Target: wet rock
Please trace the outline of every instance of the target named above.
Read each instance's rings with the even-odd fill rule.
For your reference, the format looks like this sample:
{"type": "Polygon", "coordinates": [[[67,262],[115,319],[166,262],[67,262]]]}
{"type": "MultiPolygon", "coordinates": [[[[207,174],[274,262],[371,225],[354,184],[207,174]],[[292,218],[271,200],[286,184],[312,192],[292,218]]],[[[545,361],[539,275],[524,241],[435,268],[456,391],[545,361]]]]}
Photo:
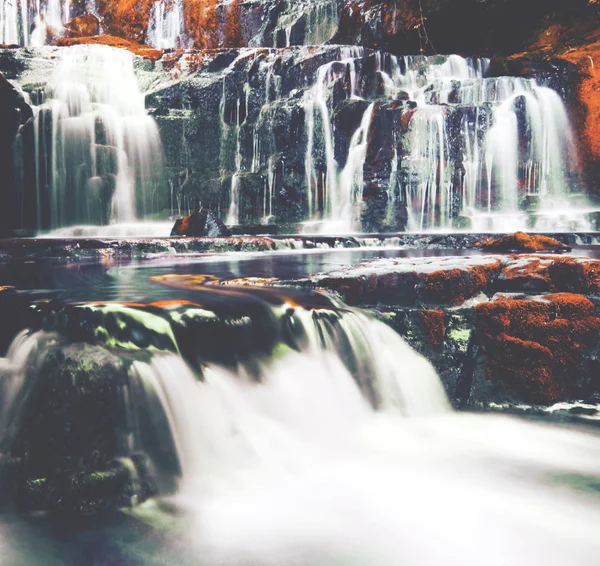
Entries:
{"type": "Polygon", "coordinates": [[[364,304],[398,304],[409,305],[418,302],[429,304],[459,305],[487,288],[491,281],[500,273],[502,262],[498,257],[470,257],[401,259],[380,259],[361,262],[354,267],[309,278],[316,286],[338,292],[351,305],[364,304]]]}
{"type": "Polygon", "coordinates": [[[495,283],[495,289],[499,291],[512,291],[543,292],[547,291],[580,293],[588,295],[594,295],[600,293],[600,261],[584,257],[536,256],[515,256],[509,260],[503,268],[495,283]]]}
{"type": "Polygon", "coordinates": [[[496,389],[492,397],[505,396],[509,399],[514,398],[530,403],[547,404],[570,398],[584,398],[592,394],[597,388],[597,377],[593,378],[594,384],[585,381],[590,376],[590,353],[598,347],[598,331],[600,327],[600,318],[594,304],[584,296],[573,294],[554,294],[541,297],[511,296],[498,296],[492,302],[476,305],[476,327],[481,336],[486,358],[486,376],[496,389]]]}
{"type": "Polygon", "coordinates": [[[25,510],[49,510],[59,513],[93,514],[132,504],[132,498],[140,502],[153,493],[152,482],[147,474],[141,483],[136,468],[143,474],[146,469],[143,456],[125,466],[121,461],[129,452],[127,410],[123,402],[123,391],[128,382],[126,366],[120,359],[103,348],[80,345],[66,345],[55,339],[46,343],[28,364],[24,394],[13,415],[8,442],[12,456],[19,460],[19,477],[17,489],[12,495],[18,507],[25,510]]]}
{"type": "Polygon", "coordinates": [[[491,238],[485,241],[481,246],[484,250],[499,252],[509,252],[513,253],[526,252],[547,252],[558,253],[570,251],[570,247],[563,244],[557,240],[543,235],[529,235],[523,232],[516,232],[513,234],[504,236],[495,239],[491,238]]]}
{"type": "Polygon", "coordinates": [[[171,232],[171,236],[206,237],[227,237],[232,234],[222,221],[206,208],[200,208],[193,211],[191,215],[177,220],[171,232]]]}
{"type": "Polygon", "coordinates": [[[76,17],[66,24],[65,29],[64,36],[70,38],[96,36],[100,34],[100,22],[96,16],[92,14],[84,14],[76,17]]]}

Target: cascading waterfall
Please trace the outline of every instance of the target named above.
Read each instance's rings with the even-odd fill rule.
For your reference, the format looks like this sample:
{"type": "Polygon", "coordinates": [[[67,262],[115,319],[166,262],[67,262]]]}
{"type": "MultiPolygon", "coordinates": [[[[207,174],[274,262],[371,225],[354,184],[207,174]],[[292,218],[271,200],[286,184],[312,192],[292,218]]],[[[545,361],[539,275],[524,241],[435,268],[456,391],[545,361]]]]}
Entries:
{"type": "MultiPolygon", "coordinates": [[[[574,161],[572,133],[563,103],[555,91],[538,85],[535,80],[509,77],[487,78],[488,61],[464,59],[456,55],[431,57],[411,56],[401,58],[376,52],[376,74],[380,77],[384,98],[406,102],[407,132],[392,132],[396,146],[390,169],[399,188],[388,185],[387,207],[407,206],[409,230],[451,229],[458,217],[469,217],[474,230],[523,229],[529,221],[525,201],[535,200],[537,216],[568,207],[569,193],[567,174],[574,161]]],[[[362,196],[361,174],[344,175],[336,161],[335,135],[332,125],[332,87],[350,75],[350,86],[346,88],[346,97],[373,100],[369,85],[357,85],[356,78],[365,64],[365,52],[359,49],[342,48],[340,59],[319,68],[314,85],[305,96],[307,147],[305,161],[309,215],[315,219],[322,209],[325,219],[342,218],[345,229],[357,228],[356,218],[362,196]],[[322,147],[326,156],[317,169],[314,156],[322,147]],[[328,195],[321,208],[316,197],[318,190],[328,195]]],[[[354,137],[363,139],[370,126],[368,119],[374,108],[369,104],[354,137]]],[[[360,172],[366,151],[360,151],[361,160],[354,161],[354,172],[360,172]]],[[[583,221],[577,229],[587,229],[583,221]]],[[[350,152],[355,150],[353,138],[350,152]]]]}
{"type": "Polygon", "coordinates": [[[366,154],[367,136],[373,105],[368,106],[358,129],[351,140],[347,164],[340,176],[335,158],[334,135],[328,103],[328,89],[331,83],[349,77],[347,97],[358,97],[356,82],[355,60],[365,54],[361,47],[345,47],[341,49],[340,61],[335,61],[320,67],[313,87],[305,93],[306,132],[308,140],[305,161],[305,167],[307,182],[307,197],[310,219],[314,218],[320,208],[324,218],[329,221],[337,218],[332,227],[336,229],[347,230],[352,228],[352,194],[362,191],[362,180],[358,180],[358,188],[355,188],[358,172],[362,172],[362,168],[366,154]],[[325,175],[321,176],[314,164],[314,151],[324,147],[325,161],[325,175]],[[319,191],[323,196],[319,200],[319,191]]]}
{"type": "Polygon", "coordinates": [[[36,129],[36,146],[38,150],[38,189],[45,193],[43,198],[49,205],[49,227],[57,227],[88,223],[98,224],[131,222],[139,215],[161,209],[157,192],[162,180],[162,154],[158,130],[153,120],[145,113],[144,96],[140,93],[133,67],[133,56],[129,51],[98,45],[74,46],[62,51],[52,79],[46,90],[44,103],[37,108],[36,129]]]}
{"type": "Polygon", "coordinates": [[[184,27],[182,0],[159,0],[153,3],[151,11],[147,35],[149,44],[157,48],[162,49],[173,48],[177,47],[181,39],[184,27]]]}
{"type": "Polygon", "coordinates": [[[310,2],[301,1],[287,4],[285,12],[278,17],[276,27],[273,31],[273,47],[286,47],[294,45],[320,45],[330,40],[338,30],[339,16],[339,3],[335,0],[314,0],[310,2]]]}
{"type": "MultiPolygon", "coordinates": [[[[144,484],[139,450],[146,450],[157,468],[181,476],[176,495],[161,505],[142,506],[129,512],[142,524],[177,526],[174,544],[166,543],[173,531],[160,532],[161,547],[148,549],[148,531],[140,542],[127,539],[127,556],[161,565],[174,563],[234,565],[249,562],[262,566],[316,564],[434,565],[446,561],[477,566],[486,551],[486,564],[524,566],[541,561],[553,566],[571,562],[590,563],[600,550],[596,529],[600,509],[596,498],[579,490],[592,489],[600,473],[598,436],[593,433],[499,417],[453,414],[431,365],[413,351],[388,327],[351,309],[305,308],[287,303],[270,306],[262,319],[268,334],[288,336],[267,353],[258,349],[233,366],[203,361],[195,372],[176,352],[155,351],[173,340],[152,339],[153,352],[135,350],[136,334],[100,327],[96,335],[105,345],[66,344],[59,334],[22,333],[0,363],[0,463],[18,464],[11,456],[22,453],[26,460],[40,461],[32,448],[43,450],[51,439],[41,425],[64,405],[41,400],[47,419],[20,426],[37,405],[27,406],[35,387],[48,387],[54,394],[73,389],[72,400],[86,401],[91,386],[102,399],[99,415],[109,411],[110,421],[117,428],[116,456],[109,465],[129,470],[139,491],[127,491],[133,505],[144,484]],[[164,465],[174,454],[179,464],[164,465]]],[[[208,321],[219,315],[198,307],[190,307],[188,322],[196,315],[208,321]]],[[[151,332],[153,314],[140,312],[128,321],[144,321],[151,332]]],[[[87,420],[88,414],[69,407],[67,414],[87,420]]],[[[84,476],[78,475],[77,493],[85,493],[84,476]]],[[[94,477],[110,481],[111,475],[101,470],[94,477]]],[[[246,325],[245,316],[231,320],[246,325]]]]}

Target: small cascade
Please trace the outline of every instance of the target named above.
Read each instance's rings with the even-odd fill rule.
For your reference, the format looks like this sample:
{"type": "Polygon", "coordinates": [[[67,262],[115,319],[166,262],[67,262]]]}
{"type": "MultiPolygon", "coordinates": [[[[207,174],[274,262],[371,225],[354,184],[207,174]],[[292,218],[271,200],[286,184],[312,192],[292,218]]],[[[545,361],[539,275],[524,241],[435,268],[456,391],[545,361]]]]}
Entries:
{"type": "MultiPolygon", "coordinates": [[[[546,564],[591,563],[600,550],[597,533],[600,505],[594,495],[600,471],[598,435],[589,429],[488,415],[453,413],[432,366],[383,323],[320,295],[284,294],[281,289],[252,288],[228,290],[218,285],[195,295],[201,302],[163,301],[149,305],[108,303],[39,306],[40,324],[53,330],[21,332],[0,364],[0,501],[26,511],[46,511],[71,518],[89,514],[109,517],[99,539],[112,541],[140,563],[225,565],[326,564],[438,564],[454,556],[468,566],[478,566],[485,551],[495,548],[490,564],[531,565],[541,558],[546,564]],[[134,522],[114,522],[108,512],[124,506],[134,522]],[[137,505],[154,496],[162,501],[137,505]],[[433,531],[440,544],[430,544],[433,531]]],[[[80,547],[69,540],[64,556],[73,556],[104,523],[96,520],[80,547]]],[[[7,537],[8,556],[24,556],[7,537]]],[[[39,520],[31,538],[40,536],[39,520]]]]}
{"type": "MultiPolygon", "coordinates": [[[[32,496],[25,505],[43,505],[44,498],[31,493],[29,480],[42,477],[70,501],[69,482],[59,476],[72,477],[69,455],[78,462],[77,478],[121,467],[122,459],[132,459],[134,469],[146,458],[155,476],[150,482],[170,491],[175,477],[182,475],[182,489],[218,481],[219,472],[254,463],[276,470],[301,463],[302,445],[323,438],[325,422],[332,442],[375,410],[407,417],[447,414],[450,408],[443,388],[431,364],[415,352],[388,326],[342,305],[307,308],[287,302],[278,291],[262,293],[267,302],[238,291],[236,313],[218,299],[219,291],[210,292],[202,309],[192,304],[171,312],[148,311],[116,304],[65,306],[61,316],[47,319],[54,331],[24,331],[16,337],[5,358],[0,358],[0,477],[4,463],[21,457],[23,489],[32,496]],[[73,331],[72,322],[82,320],[90,332],[73,331]],[[217,333],[223,341],[217,350],[210,346],[217,333]],[[55,449],[49,457],[45,442],[55,449]],[[293,431],[300,425],[300,437],[293,431]]],[[[225,289],[222,298],[231,298],[225,289]]]]}
{"type": "Polygon", "coordinates": [[[351,139],[346,166],[340,175],[335,157],[334,132],[328,103],[329,87],[337,81],[344,81],[347,98],[358,98],[355,61],[363,55],[364,49],[357,47],[340,47],[340,60],[329,63],[320,67],[313,87],[306,92],[304,102],[306,120],[307,144],[305,163],[307,183],[307,199],[310,217],[314,219],[318,210],[322,211],[323,217],[327,222],[336,219],[330,228],[337,230],[348,230],[352,228],[352,194],[360,194],[362,190],[362,179],[358,178],[366,157],[367,133],[374,105],[369,105],[365,111],[359,127],[351,139]],[[324,147],[325,176],[315,167],[314,152],[321,152],[324,147]]]}
{"type": "Polygon", "coordinates": [[[41,224],[54,228],[79,224],[102,224],[131,221],[147,213],[161,210],[162,155],[158,130],[153,120],[145,112],[144,97],[139,90],[133,67],[133,55],[127,51],[98,45],[82,45],[63,50],[53,76],[44,93],[44,101],[36,110],[36,148],[38,156],[38,189],[43,195],[38,201],[38,206],[47,207],[38,214],[45,219],[41,224]]]}
{"type": "Polygon", "coordinates": [[[152,6],[150,16],[150,20],[148,24],[147,43],[152,46],[161,49],[175,48],[179,46],[184,28],[182,0],[157,0],[152,6]]]}

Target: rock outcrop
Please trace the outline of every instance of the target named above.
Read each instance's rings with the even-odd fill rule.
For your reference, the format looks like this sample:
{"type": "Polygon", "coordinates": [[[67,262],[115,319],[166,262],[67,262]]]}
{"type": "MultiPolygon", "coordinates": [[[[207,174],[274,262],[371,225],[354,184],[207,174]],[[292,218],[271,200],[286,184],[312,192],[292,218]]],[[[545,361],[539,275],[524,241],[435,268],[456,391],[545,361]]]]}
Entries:
{"type": "Polygon", "coordinates": [[[217,237],[227,237],[231,236],[231,232],[224,223],[217,218],[214,214],[205,208],[195,209],[189,216],[177,220],[171,232],[171,236],[206,237],[212,238],[217,237]]]}

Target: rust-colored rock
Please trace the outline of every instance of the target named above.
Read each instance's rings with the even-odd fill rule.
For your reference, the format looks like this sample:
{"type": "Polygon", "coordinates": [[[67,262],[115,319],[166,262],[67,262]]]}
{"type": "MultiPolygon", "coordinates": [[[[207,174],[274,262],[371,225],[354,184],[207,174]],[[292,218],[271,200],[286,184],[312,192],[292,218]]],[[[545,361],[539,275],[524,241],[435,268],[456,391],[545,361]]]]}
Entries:
{"type": "Polygon", "coordinates": [[[500,287],[506,290],[534,291],[541,292],[546,291],[579,293],[584,294],[600,294],[600,260],[578,257],[534,256],[514,256],[512,260],[503,268],[499,280],[500,287]]]}
{"type": "Polygon", "coordinates": [[[219,20],[217,12],[217,0],[188,0],[184,5],[184,16],[187,30],[194,43],[194,47],[201,48],[214,48],[218,46],[218,30],[219,20]]]}
{"type": "Polygon", "coordinates": [[[56,41],[56,45],[61,46],[68,46],[86,44],[97,44],[126,49],[139,56],[153,60],[157,60],[161,58],[162,54],[162,50],[152,48],[144,45],[140,45],[122,38],[109,35],[99,35],[99,36],[63,38],[56,41]]]}
{"type": "Polygon", "coordinates": [[[111,35],[117,36],[142,45],[146,37],[148,24],[153,0],[97,0],[98,11],[103,17],[105,32],[111,35]]]}
{"type": "Polygon", "coordinates": [[[232,234],[225,224],[206,208],[200,208],[195,210],[188,216],[177,220],[171,232],[171,236],[208,237],[227,237],[232,234]]]}
{"type": "Polygon", "coordinates": [[[86,14],[84,15],[75,17],[70,22],[66,24],[65,29],[64,37],[70,38],[74,38],[96,36],[100,34],[100,23],[97,17],[92,14],[86,14]]]}
{"type": "Polygon", "coordinates": [[[423,310],[418,312],[419,322],[423,332],[430,345],[437,348],[441,346],[444,339],[446,328],[446,313],[442,310],[423,310]]]}
{"type": "Polygon", "coordinates": [[[438,270],[428,274],[423,274],[423,284],[422,295],[427,302],[441,304],[459,305],[469,298],[473,297],[485,289],[494,275],[500,272],[502,265],[501,260],[497,260],[490,264],[470,266],[465,269],[438,270]]]}
{"type": "Polygon", "coordinates": [[[487,357],[487,375],[491,382],[500,387],[505,393],[525,402],[548,404],[570,397],[574,391],[576,378],[581,371],[585,352],[597,343],[600,320],[591,301],[582,295],[572,294],[554,294],[538,299],[517,299],[501,297],[493,302],[476,305],[476,325],[482,337],[487,357]]]}
{"type": "Polygon", "coordinates": [[[555,239],[541,235],[529,235],[523,232],[515,232],[514,234],[506,235],[496,239],[490,238],[481,245],[483,249],[496,252],[509,252],[513,253],[526,252],[548,252],[559,253],[569,251],[572,249],[555,239]]]}

